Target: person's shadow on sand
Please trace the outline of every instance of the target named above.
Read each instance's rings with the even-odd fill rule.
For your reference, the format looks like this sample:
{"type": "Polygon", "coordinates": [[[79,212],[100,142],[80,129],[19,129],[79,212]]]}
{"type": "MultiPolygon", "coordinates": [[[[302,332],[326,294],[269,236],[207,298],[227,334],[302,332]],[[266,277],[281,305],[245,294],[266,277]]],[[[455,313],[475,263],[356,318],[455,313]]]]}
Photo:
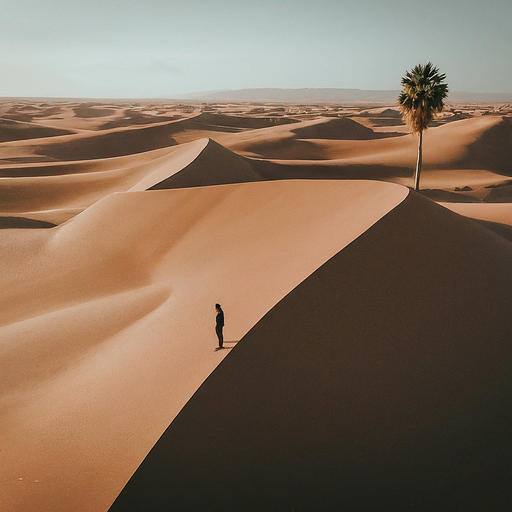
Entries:
{"type": "Polygon", "coordinates": [[[223,347],[216,347],[214,351],[218,351],[226,349],[230,350],[231,349],[237,344],[239,340],[234,340],[236,341],[224,341],[223,347]],[[228,344],[231,346],[226,346],[226,344],[228,344]]]}

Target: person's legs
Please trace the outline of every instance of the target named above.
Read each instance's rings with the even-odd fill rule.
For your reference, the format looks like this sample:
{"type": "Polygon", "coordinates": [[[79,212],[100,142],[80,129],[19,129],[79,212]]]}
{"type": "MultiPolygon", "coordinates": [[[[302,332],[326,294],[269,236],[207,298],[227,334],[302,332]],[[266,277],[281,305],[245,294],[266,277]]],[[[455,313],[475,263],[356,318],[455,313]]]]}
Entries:
{"type": "Polygon", "coordinates": [[[222,348],[223,346],[223,331],[222,333],[223,327],[219,325],[217,326],[216,327],[216,332],[219,342],[219,347],[222,348]]]}

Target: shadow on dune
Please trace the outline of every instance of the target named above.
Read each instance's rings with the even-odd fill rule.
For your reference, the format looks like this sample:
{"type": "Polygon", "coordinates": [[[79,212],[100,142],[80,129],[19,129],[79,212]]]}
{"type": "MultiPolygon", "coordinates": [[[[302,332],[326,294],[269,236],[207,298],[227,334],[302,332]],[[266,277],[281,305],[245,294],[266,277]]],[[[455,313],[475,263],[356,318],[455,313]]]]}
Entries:
{"type": "Polygon", "coordinates": [[[193,118],[196,122],[212,126],[251,129],[259,129],[279,125],[292,124],[297,122],[296,120],[289,118],[257,117],[237,116],[204,112],[193,118]]]}
{"type": "Polygon", "coordinates": [[[9,142],[19,140],[23,140],[41,138],[72,134],[75,132],[72,131],[47,127],[35,124],[2,118],[0,118],[0,142],[9,142]]]}
{"type": "Polygon", "coordinates": [[[127,108],[121,117],[105,123],[98,127],[98,130],[105,130],[136,125],[145,125],[155,123],[159,123],[167,121],[175,121],[182,117],[178,115],[174,116],[153,116],[145,115],[127,108]]]}
{"type": "Polygon", "coordinates": [[[338,118],[334,119],[323,119],[310,123],[304,125],[291,130],[299,139],[355,140],[369,140],[381,137],[381,135],[353,120],[348,118],[338,118]]]}
{"type": "Polygon", "coordinates": [[[512,176],[512,117],[503,117],[501,122],[485,131],[475,142],[468,147],[468,153],[467,162],[474,168],[485,168],[507,176],[512,176]]]}
{"type": "Polygon", "coordinates": [[[51,228],[56,226],[56,224],[40,220],[32,219],[24,217],[20,217],[0,216],[0,229],[30,229],[51,228]]]}
{"type": "Polygon", "coordinates": [[[477,223],[507,240],[512,242],[512,226],[505,224],[479,219],[469,219],[477,223]]]}
{"type": "Polygon", "coordinates": [[[258,322],[203,384],[164,433],[111,507],[109,512],[170,511],[283,511],[403,511],[506,510],[512,502],[510,482],[512,462],[511,414],[512,384],[512,327],[509,320],[512,301],[512,244],[470,221],[413,193],[401,204],[306,279],[258,322]]]}
{"type": "Polygon", "coordinates": [[[509,182],[501,186],[492,187],[489,193],[484,199],[485,202],[495,203],[506,202],[512,202],[512,184],[509,182]]]}
{"type": "MultiPolygon", "coordinates": [[[[96,166],[92,162],[58,163],[53,162],[46,165],[40,165],[17,167],[4,167],[0,168],[0,177],[24,177],[47,176],[57,176],[93,172],[96,170],[96,166]]],[[[33,163],[32,161],[24,162],[17,160],[18,163],[33,163]]]]}
{"type": "Polygon", "coordinates": [[[194,159],[181,170],[149,187],[148,190],[155,190],[181,188],[259,181],[263,179],[258,172],[256,167],[250,159],[240,156],[217,143],[210,138],[194,159]]]}
{"type": "Polygon", "coordinates": [[[481,202],[479,199],[462,193],[458,193],[440,189],[423,189],[418,192],[423,196],[426,197],[433,201],[440,202],[449,202],[472,203],[477,203],[481,202]]]}
{"type": "Polygon", "coordinates": [[[116,109],[106,108],[102,108],[93,104],[82,104],[73,108],[73,111],[76,117],[81,118],[90,118],[105,117],[110,116],[116,113],[116,109]]]}
{"type": "Polygon", "coordinates": [[[107,133],[101,133],[90,136],[81,136],[39,146],[36,150],[36,154],[52,158],[56,160],[65,160],[70,161],[107,158],[145,152],[178,144],[172,137],[173,130],[168,123],[139,128],[130,128],[114,130],[107,133]]]}

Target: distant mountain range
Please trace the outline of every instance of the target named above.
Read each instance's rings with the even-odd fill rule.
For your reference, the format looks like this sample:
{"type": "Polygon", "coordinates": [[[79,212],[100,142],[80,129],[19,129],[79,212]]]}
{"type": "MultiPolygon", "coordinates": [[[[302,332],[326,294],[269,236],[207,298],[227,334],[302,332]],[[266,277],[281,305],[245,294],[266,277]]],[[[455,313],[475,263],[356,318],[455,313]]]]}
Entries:
{"type": "MultiPolygon", "coordinates": [[[[399,94],[399,90],[372,90],[329,88],[311,88],[291,89],[269,88],[252,88],[250,89],[228,90],[200,92],[177,96],[176,99],[187,99],[192,100],[217,101],[300,102],[358,102],[381,103],[395,103],[399,94]]],[[[483,93],[461,92],[450,92],[448,102],[490,102],[507,103],[512,102],[512,93],[483,93]]]]}

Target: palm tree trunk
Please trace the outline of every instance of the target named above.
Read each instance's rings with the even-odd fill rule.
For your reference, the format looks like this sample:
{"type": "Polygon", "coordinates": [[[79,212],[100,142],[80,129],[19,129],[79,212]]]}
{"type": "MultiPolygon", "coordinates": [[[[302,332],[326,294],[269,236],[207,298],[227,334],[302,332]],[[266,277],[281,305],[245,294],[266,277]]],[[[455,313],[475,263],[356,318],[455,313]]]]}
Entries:
{"type": "Polygon", "coordinates": [[[421,131],[419,135],[418,156],[416,168],[415,181],[415,191],[419,191],[419,186],[421,169],[422,165],[422,138],[423,132],[421,131]]]}

